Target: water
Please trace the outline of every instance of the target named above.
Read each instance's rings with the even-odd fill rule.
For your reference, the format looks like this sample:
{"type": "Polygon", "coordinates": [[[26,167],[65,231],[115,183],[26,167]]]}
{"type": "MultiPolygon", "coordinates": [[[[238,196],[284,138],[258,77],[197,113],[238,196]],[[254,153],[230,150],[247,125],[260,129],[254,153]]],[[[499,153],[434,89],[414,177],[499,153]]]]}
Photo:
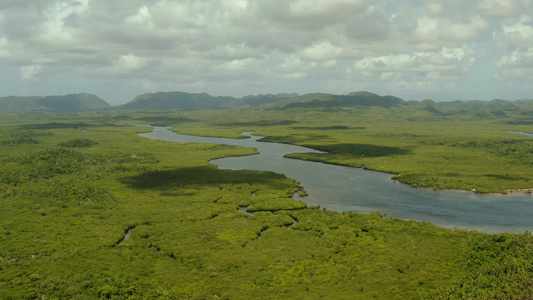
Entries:
{"type": "Polygon", "coordinates": [[[283,155],[290,153],[320,152],[309,148],[285,144],[258,142],[261,137],[245,133],[251,138],[241,139],[198,137],[173,133],[165,127],[155,127],[152,133],[141,133],[140,136],[154,139],[185,143],[197,142],[243,146],[256,148],[261,154],[241,157],[229,157],[210,161],[221,169],[243,170],[248,169],[277,172],[298,180],[310,195],[301,199],[309,205],[319,205],[329,210],[362,212],[366,213],[377,211],[384,213],[389,217],[431,222],[441,227],[475,230],[489,233],[508,232],[522,232],[533,229],[533,195],[519,193],[508,195],[482,195],[471,192],[450,190],[436,191],[429,189],[416,188],[391,180],[391,174],[314,162],[283,158],[283,155]]]}

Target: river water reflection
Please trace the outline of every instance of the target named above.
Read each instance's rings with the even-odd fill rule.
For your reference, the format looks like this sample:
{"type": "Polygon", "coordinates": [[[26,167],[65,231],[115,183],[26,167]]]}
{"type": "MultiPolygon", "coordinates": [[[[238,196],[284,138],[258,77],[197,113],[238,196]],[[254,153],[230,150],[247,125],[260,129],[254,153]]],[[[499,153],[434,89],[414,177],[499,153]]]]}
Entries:
{"type": "Polygon", "coordinates": [[[481,195],[471,192],[447,190],[443,191],[415,188],[393,181],[390,174],[355,168],[284,158],[283,155],[290,153],[319,152],[315,150],[298,146],[257,141],[262,137],[250,135],[248,139],[236,139],[201,137],[178,134],[170,131],[165,127],[154,127],[153,132],[140,134],[140,136],[152,139],[185,143],[196,142],[244,146],[256,148],[261,154],[242,157],[229,157],[210,161],[221,169],[241,170],[246,169],[277,172],[298,180],[310,195],[301,199],[309,205],[319,205],[329,210],[340,211],[368,212],[379,211],[395,218],[408,219],[431,222],[442,227],[475,230],[489,233],[506,232],[522,232],[533,229],[533,197],[529,194],[518,193],[509,195],[481,195]]]}

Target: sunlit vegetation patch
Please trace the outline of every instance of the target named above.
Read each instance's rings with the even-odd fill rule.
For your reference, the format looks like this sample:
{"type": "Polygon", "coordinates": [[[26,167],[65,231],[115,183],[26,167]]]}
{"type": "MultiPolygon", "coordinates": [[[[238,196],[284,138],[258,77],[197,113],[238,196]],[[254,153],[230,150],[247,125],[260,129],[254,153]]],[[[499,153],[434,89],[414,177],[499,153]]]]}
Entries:
{"type": "Polygon", "coordinates": [[[76,139],[65,142],[59,144],[60,147],[81,148],[95,146],[93,145],[98,145],[98,142],[88,139],[82,138],[78,138],[80,139],[76,139]]]}

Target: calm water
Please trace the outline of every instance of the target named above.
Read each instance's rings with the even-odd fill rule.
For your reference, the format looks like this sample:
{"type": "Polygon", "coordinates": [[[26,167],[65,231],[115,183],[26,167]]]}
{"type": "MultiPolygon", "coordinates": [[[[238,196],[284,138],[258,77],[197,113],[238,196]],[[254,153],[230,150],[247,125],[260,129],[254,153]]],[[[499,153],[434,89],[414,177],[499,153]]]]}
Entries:
{"type": "Polygon", "coordinates": [[[308,197],[301,199],[309,205],[319,205],[329,210],[363,212],[381,211],[391,217],[431,222],[442,227],[475,230],[491,233],[502,232],[522,232],[533,229],[533,195],[519,193],[508,195],[480,195],[464,191],[437,191],[415,188],[391,180],[392,175],[368,170],[283,158],[284,154],[319,151],[303,147],[276,143],[258,142],[261,137],[246,133],[251,138],[243,139],[235,139],[198,137],[173,133],[164,127],[155,127],[152,133],[141,133],[140,136],[154,139],[185,143],[197,142],[243,146],[256,148],[261,154],[242,157],[232,157],[213,160],[211,162],[220,168],[236,170],[249,169],[280,173],[299,181],[309,193],[308,197]]]}

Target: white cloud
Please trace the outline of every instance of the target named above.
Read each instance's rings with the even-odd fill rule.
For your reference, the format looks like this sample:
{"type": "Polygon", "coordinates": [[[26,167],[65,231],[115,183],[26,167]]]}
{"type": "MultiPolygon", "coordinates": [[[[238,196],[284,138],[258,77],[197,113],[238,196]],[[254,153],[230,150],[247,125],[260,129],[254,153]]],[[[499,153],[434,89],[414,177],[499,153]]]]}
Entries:
{"type": "Polygon", "coordinates": [[[33,81],[37,80],[37,76],[41,71],[41,66],[39,65],[29,65],[25,66],[20,67],[20,75],[22,80],[25,81],[33,81]]]}
{"type": "Polygon", "coordinates": [[[495,76],[496,79],[504,80],[507,79],[526,79],[533,80],[533,47],[529,47],[531,48],[520,50],[515,50],[500,59],[496,64],[498,68],[499,72],[495,76]]]}
{"type": "Polygon", "coordinates": [[[337,58],[342,52],[342,48],[332,45],[329,41],[324,41],[306,48],[302,52],[303,57],[309,60],[320,60],[318,61],[331,60],[337,58]]]}
{"type": "Polygon", "coordinates": [[[144,6],[140,8],[139,9],[136,14],[127,18],[126,21],[127,22],[139,25],[144,25],[149,27],[153,26],[151,14],[148,7],[144,6]]]}
{"type": "Polygon", "coordinates": [[[488,16],[493,17],[499,18],[513,16],[518,12],[520,5],[521,1],[497,0],[482,0],[478,2],[478,6],[481,11],[488,16]]]}
{"type": "Polygon", "coordinates": [[[8,40],[5,38],[0,38],[0,58],[3,57],[7,57],[11,54],[8,48],[8,40]]]}
{"type": "Polygon", "coordinates": [[[65,0],[63,1],[57,1],[47,9],[44,12],[45,19],[41,26],[43,32],[40,34],[40,39],[50,42],[56,43],[59,42],[67,42],[72,41],[74,29],[67,26],[65,26],[65,20],[74,15],[80,15],[86,12],[89,4],[89,0],[65,0]]]}
{"type": "Polygon", "coordinates": [[[503,53],[500,59],[494,64],[497,68],[497,72],[494,76],[498,80],[517,79],[533,79],[533,21],[531,17],[527,16],[523,16],[517,21],[502,25],[499,31],[495,32],[493,36],[495,47],[502,49],[503,53]]]}
{"type": "Polygon", "coordinates": [[[120,56],[116,61],[115,59],[114,65],[121,70],[126,71],[133,71],[142,69],[146,64],[147,63],[145,59],[134,55],[130,53],[129,54],[120,56]]]}
{"type": "Polygon", "coordinates": [[[506,47],[519,47],[525,43],[529,45],[533,45],[533,26],[530,17],[522,17],[521,21],[513,24],[507,25],[503,25],[500,31],[496,33],[495,37],[505,43],[506,47]]]}
{"type": "Polygon", "coordinates": [[[364,2],[369,3],[369,1],[365,0],[297,0],[290,3],[289,10],[291,15],[297,17],[313,17],[322,15],[326,15],[333,10],[334,11],[339,11],[345,9],[352,9],[364,3],[364,2]]]}
{"type": "Polygon", "coordinates": [[[368,57],[358,60],[353,66],[353,71],[367,80],[372,78],[376,80],[409,79],[413,80],[424,79],[433,81],[438,80],[457,80],[462,75],[466,73],[475,63],[475,59],[472,55],[474,51],[466,46],[452,49],[444,48],[438,51],[426,52],[416,52],[410,55],[406,54],[391,55],[374,57],[368,57]]]}
{"type": "Polygon", "coordinates": [[[219,67],[224,70],[233,71],[244,70],[251,67],[256,66],[256,60],[252,58],[248,58],[246,59],[235,59],[224,63],[219,67]]]}

